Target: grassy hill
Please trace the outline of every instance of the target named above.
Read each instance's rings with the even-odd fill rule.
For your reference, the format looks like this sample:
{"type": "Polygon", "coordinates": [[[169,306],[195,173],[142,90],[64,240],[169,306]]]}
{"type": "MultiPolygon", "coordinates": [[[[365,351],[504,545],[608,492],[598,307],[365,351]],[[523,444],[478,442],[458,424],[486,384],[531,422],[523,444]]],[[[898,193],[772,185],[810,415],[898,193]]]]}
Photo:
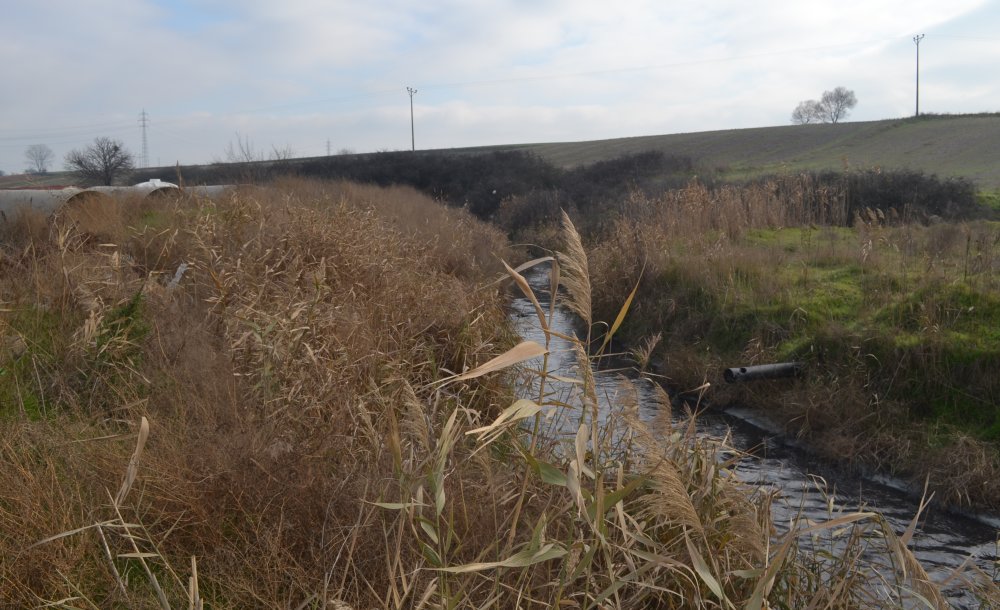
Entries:
{"type": "Polygon", "coordinates": [[[690,155],[705,171],[720,171],[725,178],[800,169],[841,169],[846,165],[857,168],[881,167],[919,170],[944,177],[967,177],[983,189],[1000,189],[1000,114],[986,115],[951,115],[840,124],[798,125],[637,137],[581,142],[548,143],[501,147],[505,149],[529,150],[559,166],[574,166],[647,150],[658,150],[672,154],[690,155]]]}
{"type": "MultiPolygon", "coordinates": [[[[721,174],[722,178],[736,178],[783,171],[881,167],[889,169],[910,169],[945,177],[966,177],[983,190],[1000,190],[1000,114],[976,115],[927,115],[917,118],[836,124],[796,125],[635,137],[588,141],[523,144],[445,149],[430,152],[457,154],[514,150],[530,151],[559,167],[572,167],[614,158],[626,154],[652,150],[691,157],[702,171],[721,174]]],[[[64,172],[53,172],[40,176],[0,176],[0,188],[19,188],[72,183],[73,179],[64,172]]],[[[172,177],[174,168],[163,168],[172,177]]]]}
{"type": "Polygon", "coordinates": [[[68,172],[49,172],[45,174],[20,174],[0,176],[0,189],[44,188],[50,188],[60,186],[71,185],[75,183],[74,177],[68,172]]]}

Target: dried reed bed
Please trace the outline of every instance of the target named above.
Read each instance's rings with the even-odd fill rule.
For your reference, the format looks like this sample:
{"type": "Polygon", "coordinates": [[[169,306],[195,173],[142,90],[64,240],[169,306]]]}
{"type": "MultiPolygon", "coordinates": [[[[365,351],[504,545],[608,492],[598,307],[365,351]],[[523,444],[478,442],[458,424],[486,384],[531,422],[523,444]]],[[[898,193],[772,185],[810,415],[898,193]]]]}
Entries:
{"type": "MultiPolygon", "coordinates": [[[[0,588],[16,606],[76,596],[78,584],[98,606],[141,601],[143,595],[122,597],[93,527],[43,545],[30,546],[51,535],[109,519],[107,490],[114,490],[130,450],[129,429],[144,414],[153,428],[133,504],[121,507],[127,521],[149,529],[143,552],[161,552],[175,560],[197,555],[216,599],[232,605],[285,605],[307,585],[351,588],[359,600],[386,582],[385,536],[378,513],[364,503],[387,493],[411,443],[425,442],[441,411],[454,407],[459,397],[427,389],[442,372],[472,367],[511,340],[495,289],[479,289],[473,280],[491,277],[507,247],[499,232],[405,189],[376,190],[333,184],[300,183],[245,191],[219,202],[188,200],[151,205],[127,201],[113,207],[67,209],[49,222],[28,214],[9,227],[3,255],[3,337],[21,340],[28,349],[4,364],[4,447],[3,518],[4,544],[0,588]],[[349,543],[367,550],[332,574],[349,543]]],[[[480,385],[461,396],[462,407],[489,413],[504,392],[499,384],[480,385]]]]}
{"type": "MultiPolygon", "coordinates": [[[[567,396],[547,390],[546,345],[512,342],[495,288],[471,281],[492,274],[494,262],[469,252],[461,265],[458,246],[443,239],[457,223],[472,236],[465,243],[505,250],[497,232],[406,191],[298,182],[238,193],[222,202],[183,200],[158,207],[127,205],[74,218],[65,214],[29,236],[4,243],[3,332],[24,341],[22,353],[4,360],[6,403],[0,436],[0,596],[10,607],[275,607],[302,608],[505,607],[911,607],[917,599],[939,608],[945,603],[906,548],[911,531],[897,537],[872,513],[832,514],[824,524],[791,523],[780,537],[771,522],[768,497],[751,493],[730,474],[726,445],[695,436],[693,425],[673,425],[662,393],[664,420],[656,436],[638,419],[636,396],[627,390],[609,418],[600,417],[585,344],[576,342],[580,392],[567,396]],[[509,383],[522,375],[541,381],[534,396],[515,400],[509,383]],[[873,548],[885,562],[866,560],[873,548]]],[[[588,287],[586,255],[568,218],[566,254],[545,260],[588,287]]],[[[574,310],[589,311],[587,291],[573,290],[574,310]]],[[[525,279],[508,267],[508,278],[534,299],[525,279]]],[[[548,337],[547,312],[535,307],[548,337]]]]}
{"type": "Polygon", "coordinates": [[[623,205],[625,217],[651,224],[675,238],[707,233],[721,234],[730,239],[738,238],[750,229],[810,225],[808,224],[843,226],[850,220],[845,194],[842,189],[820,182],[809,174],[741,185],[723,185],[711,188],[694,180],[682,189],[670,190],[653,199],[638,193],[623,205]]]}

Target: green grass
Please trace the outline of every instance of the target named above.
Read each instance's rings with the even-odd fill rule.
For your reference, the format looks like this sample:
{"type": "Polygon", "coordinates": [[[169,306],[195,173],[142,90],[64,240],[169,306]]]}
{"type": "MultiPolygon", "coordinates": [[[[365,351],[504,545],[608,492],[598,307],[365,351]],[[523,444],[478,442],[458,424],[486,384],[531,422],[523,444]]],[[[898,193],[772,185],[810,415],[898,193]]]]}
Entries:
{"type": "Polygon", "coordinates": [[[1000,189],[995,190],[983,190],[978,193],[978,202],[983,206],[996,211],[1000,211],[1000,189]]]}
{"type": "MultiPolygon", "coordinates": [[[[889,245],[885,245],[884,259],[877,269],[868,269],[854,262],[816,266],[809,263],[790,264],[777,279],[785,289],[743,305],[744,312],[755,312],[758,320],[729,341],[730,345],[768,334],[767,327],[780,327],[786,336],[774,349],[785,357],[810,358],[810,353],[831,325],[849,333],[845,338],[866,337],[866,351],[874,356],[867,362],[870,374],[887,397],[907,401],[914,413],[921,413],[987,440],[999,440],[1000,414],[992,405],[1000,394],[995,372],[1000,365],[1000,295],[995,288],[982,288],[960,278],[929,280],[905,263],[889,245]],[[894,369],[891,363],[906,363],[894,369]]],[[[771,246],[784,249],[798,241],[803,230],[791,229],[769,241],[771,246]]],[[[835,350],[843,356],[849,354],[848,345],[835,350]]]]}
{"type": "Polygon", "coordinates": [[[617,292],[639,280],[636,260],[645,261],[645,272],[631,314],[619,334],[635,344],[662,331],[662,371],[680,389],[697,386],[701,378],[715,385],[713,401],[757,405],[830,457],[857,460],[911,474],[918,481],[929,475],[947,500],[995,505],[999,490],[995,483],[1000,427],[1000,282],[998,278],[1000,224],[990,221],[889,226],[860,223],[856,227],[790,226],[780,207],[799,208],[799,200],[756,202],[751,188],[717,192],[712,200],[690,187],[681,192],[641,201],[612,231],[609,244],[597,244],[592,258],[598,273],[595,311],[605,318],[616,310],[604,297],[610,286],[617,292]],[[729,386],[720,383],[722,369],[734,365],[805,360],[808,373],[800,383],[729,386]],[[969,456],[968,477],[952,478],[941,476],[955,457],[948,452],[969,456]],[[920,448],[929,442],[942,450],[930,458],[920,448]],[[669,202],[672,214],[661,213],[669,202]]]}
{"type": "Polygon", "coordinates": [[[82,389],[80,403],[108,406],[109,398],[104,394],[117,395],[117,388],[130,386],[140,364],[143,343],[150,331],[149,323],[143,318],[142,293],[136,293],[131,299],[111,309],[101,321],[92,339],[82,349],[70,347],[84,319],[79,315],[60,315],[51,310],[28,306],[16,308],[5,320],[8,331],[5,341],[19,344],[18,353],[5,353],[0,360],[0,417],[13,418],[19,414],[34,421],[57,413],[51,409],[61,406],[53,398],[51,377],[65,374],[67,379],[75,379],[76,386],[82,389]]]}
{"type": "Polygon", "coordinates": [[[55,313],[38,307],[22,307],[8,313],[5,321],[8,328],[6,341],[17,342],[20,346],[16,353],[0,353],[0,417],[9,417],[19,413],[33,420],[41,419],[45,411],[46,403],[43,389],[38,386],[40,371],[44,374],[51,370],[59,354],[65,349],[63,330],[66,322],[55,313]]]}

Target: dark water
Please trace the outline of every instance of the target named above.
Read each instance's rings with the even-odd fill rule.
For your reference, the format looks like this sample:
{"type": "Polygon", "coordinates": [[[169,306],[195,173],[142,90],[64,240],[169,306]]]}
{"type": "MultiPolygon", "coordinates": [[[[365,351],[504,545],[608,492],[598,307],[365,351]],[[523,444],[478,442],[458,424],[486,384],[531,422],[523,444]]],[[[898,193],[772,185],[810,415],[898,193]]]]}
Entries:
{"type": "MultiPolygon", "coordinates": [[[[846,512],[860,509],[880,512],[899,534],[905,530],[918,510],[919,498],[898,481],[876,477],[863,477],[814,458],[803,448],[794,446],[753,419],[750,410],[733,410],[727,413],[707,412],[697,415],[698,433],[718,438],[728,437],[730,446],[746,454],[739,459],[734,471],[743,481],[776,493],[773,507],[774,521],[779,528],[798,515],[817,521],[829,520],[832,505],[846,512]]],[[[941,580],[969,558],[988,574],[994,574],[1000,567],[997,562],[1000,520],[997,516],[960,514],[939,508],[932,502],[922,515],[911,548],[933,580],[941,580]]],[[[594,370],[600,401],[601,415],[606,416],[621,394],[634,392],[638,398],[642,419],[652,420],[660,411],[652,382],[620,370],[594,370]]],[[[512,303],[511,316],[521,336],[544,345],[545,339],[539,325],[533,305],[525,298],[518,298],[512,303]]],[[[577,360],[569,341],[554,338],[550,345],[549,370],[567,377],[578,377],[577,360]]],[[[548,314],[548,275],[546,270],[534,270],[525,275],[548,314]]],[[[551,329],[572,336],[578,326],[575,316],[568,310],[557,305],[551,329]]],[[[949,600],[956,608],[976,608],[979,602],[958,586],[945,590],[949,600]]],[[[553,398],[574,404],[571,394],[579,391],[574,385],[549,382],[547,390],[553,398]]],[[[559,431],[569,437],[576,433],[577,422],[564,422],[559,431]]]]}

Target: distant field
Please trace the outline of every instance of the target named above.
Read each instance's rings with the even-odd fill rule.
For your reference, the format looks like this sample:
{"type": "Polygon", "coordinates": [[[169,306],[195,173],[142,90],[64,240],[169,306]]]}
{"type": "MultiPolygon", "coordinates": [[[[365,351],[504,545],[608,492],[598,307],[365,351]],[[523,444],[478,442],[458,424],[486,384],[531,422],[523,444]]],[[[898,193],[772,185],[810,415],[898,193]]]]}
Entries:
{"type": "MultiPolygon", "coordinates": [[[[882,167],[888,169],[912,169],[944,177],[967,177],[983,190],[1000,190],[1000,114],[950,115],[867,122],[851,122],[834,125],[797,125],[635,137],[593,141],[542,143],[446,149],[439,151],[450,155],[503,150],[525,150],[533,152],[557,166],[570,167],[648,150],[689,156],[705,171],[732,178],[794,170],[811,170],[882,167]]],[[[72,178],[60,171],[41,176],[0,176],[0,189],[72,183],[72,178]]],[[[164,168],[172,176],[175,168],[164,168]]]]}
{"type": "Polygon", "coordinates": [[[496,148],[530,150],[559,166],[573,166],[647,150],[660,150],[666,153],[692,156],[697,164],[709,171],[721,171],[723,176],[736,177],[787,170],[861,168],[881,167],[918,170],[944,177],[967,177],[983,189],[1000,189],[1000,114],[987,115],[939,116],[869,122],[852,122],[833,125],[797,125],[613,139],[594,141],[533,144],[496,148]]]}
{"type": "Polygon", "coordinates": [[[55,186],[74,185],[74,178],[66,172],[48,172],[50,173],[39,175],[29,175],[25,174],[17,175],[0,176],[0,189],[33,188],[47,188],[55,186]]]}

